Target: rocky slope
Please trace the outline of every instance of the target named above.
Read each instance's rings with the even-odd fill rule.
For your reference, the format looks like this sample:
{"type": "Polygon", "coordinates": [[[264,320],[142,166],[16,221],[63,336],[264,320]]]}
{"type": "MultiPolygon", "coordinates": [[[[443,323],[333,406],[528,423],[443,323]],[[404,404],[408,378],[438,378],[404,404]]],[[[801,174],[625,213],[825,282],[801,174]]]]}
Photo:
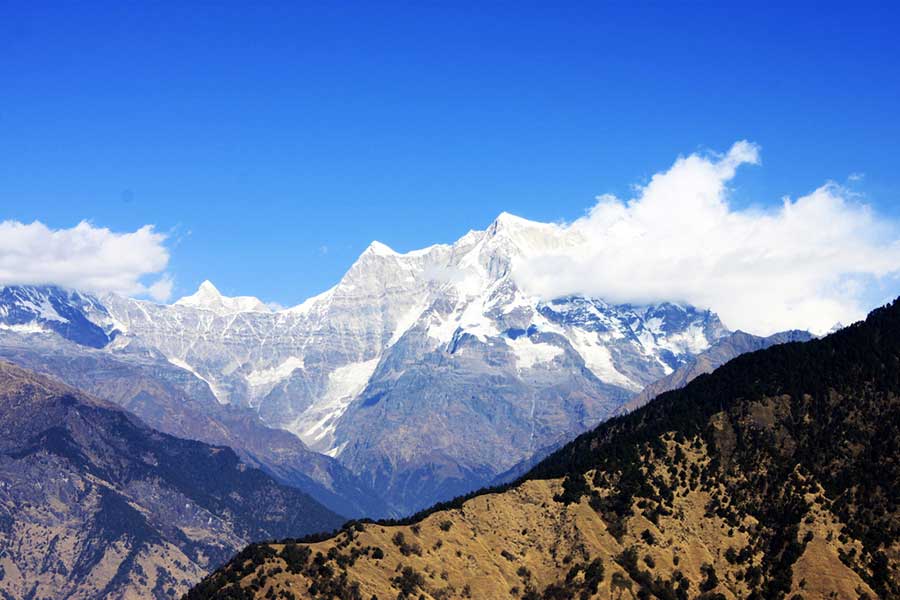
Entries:
{"type": "Polygon", "coordinates": [[[43,598],[65,599],[170,598],[178,594],[251,540],[331,530],[344,520],[300,491],[279,484],[264,472],[245,466],[230,449],[180,439],[154,431],[118,407],[9,364],[0,361],[0,595],[6,599],[43,598]]]}
{"type": "Polygon", "coordinates": [[[900,299],[858,323],[820,340],[784,344],[744,355],[624,416],[614,418],[556,451],[517,483],[445,504],[400,523],[355,523],[331,538],[252,545],[186,595],[187,600],[271,598],[521,598],[525,599],[612,598],[754,598],[900,598],[900,299]]]}
{"type": "MultiPolygon", "coordinates": [[[[293,308],[274,312],[253,297],[225,298],[207,281],[192,295],[168,306],[113,296],[97,299],[81,294],[67,294],[58,290],[7,288],[8,303],[0,302],[0,348],[4,337],[55,335],[119,358],[153,355],[205,385],[218,404],[250,412],[264,425],[293,433],[312,450],[332,456],[401,514],[482,486],[514,465],[601,422],[641,388],[673,372],[728,332],[713,312],[670,303],[648,306],[616,305],[594,298],[571,297],[542,301],[521,291],[515,276],[517,266],[546,251],[573,243],[558,227],[502,214],[484,231],[472,231],[450,245],[438,245],[402,255],[375,241],[357,260],[335,287],[293,308]]],[[[156,403],[152,394],[133,404],[149,420],[156,403]]],[[[228,432],[235,447],[246,449],[237,431],[228,432]]]]}

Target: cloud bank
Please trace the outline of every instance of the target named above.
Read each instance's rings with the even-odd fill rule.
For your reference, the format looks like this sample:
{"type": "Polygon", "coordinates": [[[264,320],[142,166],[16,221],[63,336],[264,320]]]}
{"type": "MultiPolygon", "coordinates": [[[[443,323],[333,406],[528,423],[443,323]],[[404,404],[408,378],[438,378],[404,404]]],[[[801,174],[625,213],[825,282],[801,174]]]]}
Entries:
{"type": "Polygon", "coordinates": [[[96,227],[84,221],[69,229],[51,229],[37,221],[27,224],[16,221],[0,221],[0,285],[30,285],[53,284],[76,289],[97,292],[113,292],[133,296],[146,295],[158,301],[166,301],[172,293],[172,282],[168,275],[162,273],[168,264],[169,254],[164,244],[166,235],[156,232],[150,224],[130,233],[115,233],[105,228],[96,227]],[[155,280],[145,283],[154,274],[155,280]]]}
{"type": "Polygon", "coordinates": [[[741,164],[760,164],[758,146],[741,140],[724,155],[693,155],[679,158],[669,170],[653,176],[647,185],[636,188],[635,197],[626,201],[610,195],[601,196],[585,217],[563,227],[574,241],[567,249],[532,257],[515,268],[514,275],[521,288],[547,298],[576,294],[596,295],[610,301],[640,303],[667,300],[681,301],[714,309],[728,326],[763,335],[790,328],[803,328],[821,334],[838,322],[846,324],[863,317],[872,306],[874,292],[882,285],[895,284],[900,268],[900,244],[897,224],[879,217],[851,191],[831,182],[796,200],[785,198],[776,209],[737,209],[729,205],[729,184],[741,164]]]}

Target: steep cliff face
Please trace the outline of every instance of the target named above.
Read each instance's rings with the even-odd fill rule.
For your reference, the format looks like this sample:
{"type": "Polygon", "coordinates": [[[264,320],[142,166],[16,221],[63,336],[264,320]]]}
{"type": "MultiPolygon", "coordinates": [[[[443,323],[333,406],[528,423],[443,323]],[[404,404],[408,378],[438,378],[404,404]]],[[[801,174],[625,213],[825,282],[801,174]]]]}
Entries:
{"type": "Polygon", "coordinates": [[[180,439],[154,431],[116,406],[0,361],[0,592],[6,598],[170,598],[180,593],[240,547],[253,540],[329,530],[344,520],[304,494],[279,484],[263,472],[244,465],[230,449],[180,439]]]}
{"type": "Polygon", "coordinates": [[[614,418],[556,451],[516,483],[436,507],[406,521],[352,524],[330,539],[291,540],[250,546],[186,595],[189,600],[224,598],[535,598],[898,598],[900,589],[900,300],[863,321],[820,340],[788,343],[744,355],[625,416],[614,418]]]}

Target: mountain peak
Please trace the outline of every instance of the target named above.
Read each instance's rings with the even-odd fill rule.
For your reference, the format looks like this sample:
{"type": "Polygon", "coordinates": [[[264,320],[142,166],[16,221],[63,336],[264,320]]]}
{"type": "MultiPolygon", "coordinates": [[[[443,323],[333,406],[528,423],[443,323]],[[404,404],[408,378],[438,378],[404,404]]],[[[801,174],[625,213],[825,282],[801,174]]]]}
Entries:
{"type": "Polygon", "coordinates": [[[534,221],[517,216],[507,212],[501,212],[485,231],[485,248],[492,254],[497,254],[507,257],[528,257],[551,251],[578,240],[557,224],[534,221]]]}
{"type": "Polygon", "coordinates": [[[211,281],[207,279],[200,284],[198,288],[198,294],[202,293],[205,294],[212,295],[217,297],[221,297],[221,293],[219,291],[211,281]]]}
{"type": "Polygon", "coordinates": [[[539,227],[547,225],[545,224],[533,221],[517,216],[505,211],[503,211],[497,216],[491,224],[488,229],[492,233],[496,233],[500,231],[504,231],[519,230],[524,228],[539,227]]]}
{"type": "Polygon", "coordinates": [[[198,287],[197,291],[193,295],[184,297],[176,302],[176,304],[192,304],[196,306],[204,306],[220,302],[223,297],[221,293],[211,281],[207,279],[202,282],[198,287]]]}
{"type": "Polygon", "coordinates": [[[211,303],[215,303],[221,300],[223,296],[212,282],[207,279],[200,284],[194,294],[180,298],[174,303],[178,305],[199,306],[206,306],[211,303]]]}
{"type": "Polygon", "coordinates": [[[204,280],[194,294],[183,297],[174,303],[179,306],[184,306],[212,311],[220,315],[224,315],[242,312],[270,312],[269,308],[258,298],[250,296],[224,297],[210,280],[204,280]]]}
{"type": "Polygon", "coordinates": [[[392,256],[398,253],[388,246],[374,239],[369,245],[363,253],[363,255],[370,254],[368,255],[385,256],[392,256]]]}

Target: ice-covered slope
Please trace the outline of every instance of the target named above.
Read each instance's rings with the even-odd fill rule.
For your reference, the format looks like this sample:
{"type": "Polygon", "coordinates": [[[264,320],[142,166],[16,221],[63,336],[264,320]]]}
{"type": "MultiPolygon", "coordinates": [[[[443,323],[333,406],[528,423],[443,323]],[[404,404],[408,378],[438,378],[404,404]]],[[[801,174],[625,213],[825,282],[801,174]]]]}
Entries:
{"type": "Polygon", "coordinates": [[[273,312],[256,298],[225,298],[207,281],[192,295],[168,306],[110,295],[101,300],[103,310],[91,314],[99,329],[111,332],[108,352],[154,352],[208,384],[219,403],[253,409],[266,424],[293,432],[313,449],[334,456],[384,494],[402,510],[410,510],[478,486],[543,447],[579,433],[606,417],[631,395],[674,370],[727,332],[714,313],[672,303],[649,306],[614,305],[597,298],[569,297],[545,301],[522,292],[513,275],[517,264],[579,240],[555,225],[533,222],[503,213],[484,231],[471,231],[454,243],[401,254],[374,241],[333,288],[293,308],[273,312]]]}

